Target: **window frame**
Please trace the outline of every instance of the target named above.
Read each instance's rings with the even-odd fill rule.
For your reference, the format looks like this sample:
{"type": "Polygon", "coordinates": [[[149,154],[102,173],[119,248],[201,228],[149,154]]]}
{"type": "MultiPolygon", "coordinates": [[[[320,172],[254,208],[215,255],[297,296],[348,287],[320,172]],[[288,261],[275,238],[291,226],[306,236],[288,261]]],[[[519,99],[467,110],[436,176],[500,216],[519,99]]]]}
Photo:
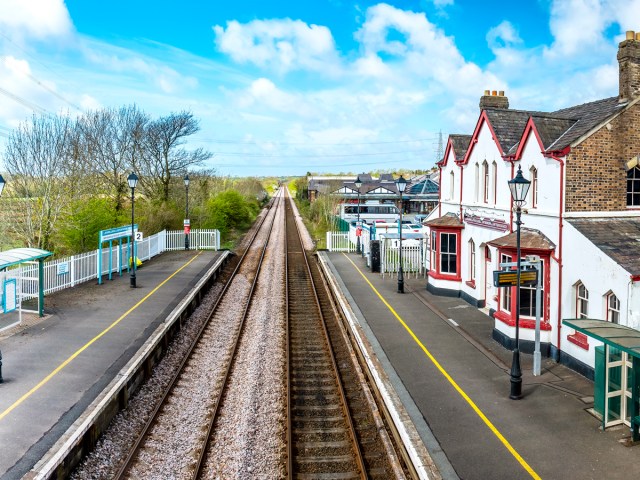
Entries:
{"type": "Polygon", "coordinates": [[[626,179],[627,183],[626,188],[626,204],[627,208],[640,208],[640,165],[637,165],[627,171],[626,179]],[[638,199],[636,204],[633,200],[634,196],[638,199]],[[637,191],[634,187],[638,187],[637,191]]]}
{"type": "Polygon", "coordinates": [[[611,323],[618,324],[620,323],[621,303],[619,298],[612,292],[606,295],[606,320],[611,323]],[[614,299],[617,304],[615,307],[611,305],[611,300],[614,299]]]}
{"type": "Polygon", "coordinates": [[[575,289],[575,318],[580,319],[584,319],[588,318],[589,300],[589,292],[585,285],[581,282],[577,283],[575,289]],[[585,290],[584,291],[584,295],[581,294],[581,289],[585,290]]]}
{"type": "Polygon", "coordinates": [[[536,167],[532,166],[530,169],[531,189],[531,208],[537,208],[538,204],[538,171],[536,167]]]}
{"type": "Polygon", "coordinates": [[[489,164],[485,159],[482,165],[483,169],[483,202],[488,204],[489,202],[490,179],[489,174],[489,164]]]}

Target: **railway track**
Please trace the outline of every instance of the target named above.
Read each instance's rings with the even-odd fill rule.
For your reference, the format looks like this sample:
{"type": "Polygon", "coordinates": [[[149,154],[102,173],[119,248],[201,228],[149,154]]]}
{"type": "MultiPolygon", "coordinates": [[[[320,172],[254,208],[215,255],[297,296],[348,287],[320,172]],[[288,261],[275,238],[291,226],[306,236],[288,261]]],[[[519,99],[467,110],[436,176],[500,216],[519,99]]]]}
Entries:
{"type": "MultiPolygon", "coordinates": [[[[411,476],[401,464],[349,340],[348,335],[314,256],[305,251],[287,192],[281,189],[246,243],[245,249],[212,307],[185,357],[163,393],[157,396],[145,417],[149,419],[131,449],[124,443],[122,450],[129,452],[113,459],[110,478],[180,479],[217,478],[251,479],[255,478],[400,479],[411,476]]],[[[75,478],[105,478],[99,472],[75,478]]]]}
{"type": "Polygon", "coordinates": [[[389,438],[383,432],[384,426],[381,418],[374,413],[375,407],[364,383],[363,375],[358,369],[339,321],[339,317],[316,263],[304,249],[290,204],[286,204],[286,247],[288,358],[288,474],[289,478],[363,479],[368,478],[404,478],[404,474],[394,453],[389,438]]]}
{"type": "MultiPolygon", "coordinates": [[[[246,317],[249,310],[262,263],[276,217],[277,210],[281,207],[282,199],[278,199],[256,229],[250,242],[204,325],[151,417],[117,473],[115,478],[200,478],[204,465],[212,430],[216,420],[222,395],[229,376],[246,317]],[[196,415],[200,424],[190,424],[188,418],[183,422],[181,416],[184,411],[183,404],[186,399],[189,409],[197,409],[196,415]],[[172,455],[159,457],[157,453],[161,446],[167,452],[167,442],[172,455]],[[193,385],[198,385],[200,389],[195,399],[193,393],[193,385]],[[243,308],[238,308],[239,303],[244,304],[243,308]],[[219,362],[212,362],[214,358],[219,362]]],[[[188,417],[193,418],[193,410],[188,417]]]]}

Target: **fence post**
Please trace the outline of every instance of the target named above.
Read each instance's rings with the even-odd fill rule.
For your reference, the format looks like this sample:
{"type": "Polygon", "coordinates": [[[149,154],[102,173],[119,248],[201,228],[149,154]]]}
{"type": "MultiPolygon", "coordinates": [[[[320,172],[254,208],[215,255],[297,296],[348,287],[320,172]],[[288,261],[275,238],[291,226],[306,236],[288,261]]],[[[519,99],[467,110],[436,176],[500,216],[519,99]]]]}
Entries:
{"type": "Polygon", "coordinates": [[[71,267],[70,265],[71,285],[73,288],[75,285],[76,278],[75,277],[75,256],[72,255],[70,261],[71,267]]]}

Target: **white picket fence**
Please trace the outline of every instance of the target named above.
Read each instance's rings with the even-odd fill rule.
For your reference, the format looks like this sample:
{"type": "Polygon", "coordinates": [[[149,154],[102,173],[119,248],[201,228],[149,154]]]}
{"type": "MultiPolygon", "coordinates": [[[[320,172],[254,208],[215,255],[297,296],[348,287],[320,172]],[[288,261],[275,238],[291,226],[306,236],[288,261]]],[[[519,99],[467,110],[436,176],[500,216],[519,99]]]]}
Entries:
{"type": "MultiPolygon", "coordinates": [[[[60,290],[97,278],[99,249],[93,251],[49,261],[44,263],[44,295],[60,290]]],[[[137,256],[143,262],[163,252],[173,250],[181,250],[185,248],[184,231],[162,231],[136,242],[137,256]]],[[[20,267],[7,271],[7,277],[19,279],[18,291],[22,300],[38,298],[38,262],[24,263],[20,267]]],[[[118,273],[118,265],[124,265],[124,271],[128,262],[126,261],[127,251],[126,246],[115,245],[111,249],[102,247],[102,275],[118,273]],[[121,255],[124,255],[124,261],[118,261],[121,255]],[[109,261],[111,255],[111,270],[109,261]]],[[[193,229],[190,233],[190,249],[205,249],[218,250],[220,246],[220,234],[218,230],[205,230],[193,229]]]]}
{"type": "MultiPolygon", "coordinates": [[[[402,248],[402,270],[404,276],[413,276],[417,278],[426,274],[425,256],[428,258],[425,239],[408,241],[403,243],[402,248]]],[[[396,239],[383,239],[380,245],[380,253],[381,259],[380,270],[383,277],[388,275],[392,277],[396,276],[398,272],[400,263],[399,246],[399,241],[396,239]]]]}
{"type": "MultiPolygon", "coordinates": [[[[402,250],[403,270],[403,275],[425,276],[429,268],[429,259],[428,238],[412,239],[403,240],[402,250]]],[[[398,251],[399,239],[383,238],[380,241],[380,271],[383,277],[397,275],[400,257],[398,251]]],[[[353,225],[349,232],[327,232],[327,250],[334,252],[356,252],[357,239],[353,225]]],[[[370,266],[370,253],[371,233],[365,224],[360,238],[361,250],[363,256],[367,258],[367,265],[370,266]]]]}

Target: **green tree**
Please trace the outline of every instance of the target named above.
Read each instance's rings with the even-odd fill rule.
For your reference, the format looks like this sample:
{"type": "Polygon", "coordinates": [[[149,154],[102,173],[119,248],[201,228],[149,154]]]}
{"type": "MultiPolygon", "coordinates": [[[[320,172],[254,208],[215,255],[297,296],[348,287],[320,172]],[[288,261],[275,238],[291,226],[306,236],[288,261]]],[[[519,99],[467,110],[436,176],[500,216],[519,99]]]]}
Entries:
{"type": "Polygon", "coordinates": [[[208,218],[204,228],[215,228],[219,230],[225,239],[235,236],[239,231],[248,227],[255,219],[259,210],[259,205],[255,199],[248,199],[235,190],[231,189],[223,192],[211,198],[207,204],[208,218]]]}
{"type": "Polygon", "coordinates": [[[100,230],[102,230],[127,223],[127,219],[123,217],[118,224],[114,225],[113,206],[109,198],[88,198],[74,201],[70,206],[69,213],[62,218],[56,237],[57,251],[64,254],[84,252],[97,248],[100,230]]]}

